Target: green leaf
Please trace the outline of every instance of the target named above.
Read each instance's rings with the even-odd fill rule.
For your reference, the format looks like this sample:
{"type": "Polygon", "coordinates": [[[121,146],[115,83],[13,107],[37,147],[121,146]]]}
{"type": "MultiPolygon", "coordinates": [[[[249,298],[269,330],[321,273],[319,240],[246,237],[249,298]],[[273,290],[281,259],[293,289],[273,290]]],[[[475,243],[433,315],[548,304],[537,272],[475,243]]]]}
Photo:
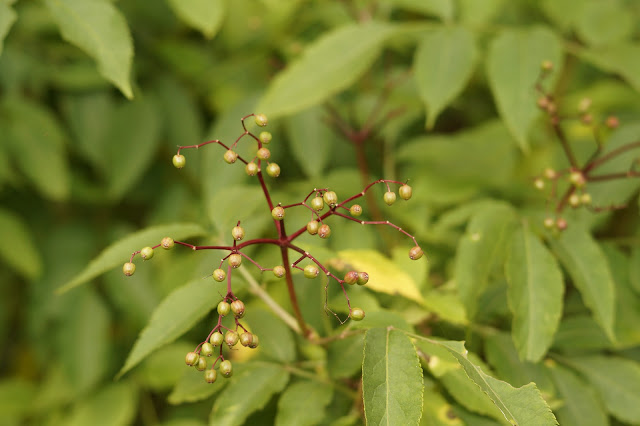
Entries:
{"type": "Polygon", "coordinates": [[[403,332],[391,329],[376,328],[368,331],[365,337],[364,359],[362,369],[363,396],[365,415],[368,424],[417,424],[421,418],[423,385],[422,369],[418,360],[416,350],[411,341],[403,332]]]}
{"type": "Polygon", "coordinates": [[[629,266],[629,275],[630,283],[632,287],[637,294],[640,294],[640,247],[636,246],[631,249],[631,252],[629,266]]]}
{"type": "Polygon", "coordinates": [[[200,401],[220,392],[228,382],[219,377],[214,384],[207,383],[204,378],[204,372],[200,372],[195,369],[183,369],[183,373],[171,392],[168,397],[169,403],[176,405],[200,401]]]}
{"type": "Polygon", "coordinates": [[[17,18],[17,14],[10,5],[9,3],[5,2],[0,2],[0,55],[2,54],[3,42],[9,31],[12,25],[17,18]]]}
{"type": "Polygon", "coordinates": [[[619,2],[615,1],[607,2],[592,1],[587,3],[578,13],[576,29],[580,37],[588,44],[595,46],[611,45],[622,42],[632,36],[634,27],[634,16],[628,9],[619,2]]]}
{"type": "Polygon", "coordinates": [[[563,362],[576,369],[587,379],[596,390],[610,413],[621,421],[635,424],[640,423],[640,365],[636,362],[617,357],[591,356],[579,358],[563,359],[563,362]]]}
{"type": "Polygon", "coordinates": [[[504,4],[504,0],[484,0],[480,2],[476,0],[458,0],[460,14],[459,12],[461,22],[472,27],[484,25],[492,21],[499,13],[504,4]]]}
{"type": "Polygon", "coordinates": [[[431,0],[427,1],[423,0],[387,0],[396,7],[407,10],[428,15],[433,15],[438,17],[447,23],[453,19],[455,12],[455,4],[453,0],[431,0]]]}
{"type": "Polygon", "coordinates": [[[292,153],[305,173],[310,178],[316,178],[320,176],[329,162],[335,136],[327,124],[323,120],[323,111],[318,105],[291,116],[285,120],[285,124],[289,141],[289,145],[292,153]]]}
{"type": "Polygon", "coordinates": [[[364,333],[347,337],[343,339],[334,340],[329,344],[327,358],[327,365],[329,376],[333,379],[339,379],[351,377],[357,372],[361,372],[364,343],[364,333]]]}
{"type": "Polygon", "coordinates": [[[289,386],[281,395],[278,402],[278,413],[276,417],[276,426],[303,426],[319,424],[325,415],[325,410],[333,396],[333,389],[330,385],[314,381],[302,381],[289,386]]]}
{"type": "Polygon", "coordinates": [[[0,208],[0,240],[11,243],[0,245],[0,257],[10,266],[26,278],[33,280],[40,276],[42,269],[42,259],[34,242],[35,240],[31,232],[26,223],[11,211],[0,208]]]}
{"type": "Polygon", "coordinates": [[[571,277],[574,284],[579,290],[586,305],[592,312],[596,321],[606,333],[610,340],[615,341],[613,328],[614,320],[615,286],[604,254],[589,232],[576,223],[569,227],[557,239],[553,238],[549,240],[553,249],[571,277]]]}
{"type": "Polygon", "coordinates": [[[275,77],[255,111],[265,112],[271,118],[295,113],[320,103],[354,83],[371,65],[379,54],[385,41],[393,32],[393,27],[377,22],[371,22],[363,24],[352,24],[343,26],[322,36],[307,48],[300,59],[290,65],[275,77]]]}
{"type": "Polygon", "coordinates": [[[134,384],[124,382],[108,384],[103,387],[95,394],[81,400],[75,408],[71,417],[66,424],[70,426],[84,426],[88,425],[97,426],[123,426],[132,424],[136,414],[136,410],[137,390],[134,384]]]}
{"type": "Polygon", "coordinates": [[[133,95],[130,82],[130,74],[133,55],[133,44],[126,20],[112,2],[105,0],[44,0],[58,25],[63,38],[83,50],[97,62],[99,71],[104,77],[115,85],[128,99],[132,99],[133,95]]]}
{"type": "Polygon", "coordinates": [[[260,363],[252,366],[240,374],[233,377],[231,382],[217,398],[210,416],[210,426],[223,426],[242,425],[249,415],[265,406],[272,396],[282,391],[289,381],[289,373],[277,365],[260,363]]]}
{"type": "Polygon", "coordinates": [[[510,248],[505,267],[507,281],[509,285],[508,292],[509,307],[513,315],[512,332],[513,338],[521,359],[534,362],[538,361],[544,356],[551,344],[561,318],[563,302],[564,285],[562,273],[554,257],[530,229],[526,222],[522,228],[517,229],[512,238],[510,248]]]}
{"type": "Polygon", "coordinates": [[[218,303],[221,298],[217,290],[218,286],[216,282],[212,280],[196,279],[178,288],[168,295],[156,308],[147,326],[141,333],[128,356],[125,364],[119,372],[118,377],[122,376],[158,347],[171,342],[182,335],[192,327],[218,303]]]}
{"type": "Polygon", "coordinates": [[[578,52],[580,58],[593,64],[602,70],[609,72],[618,74],[624,79],[638,92],[640,92],[640,44],[636,43],[616,43],[605,48],[595,49],[583,49],[578,52]]]}
{"type": "Polygon", "coordinates": [[[605,349],[611,347],[611,343],[602,329],[591,316],[583,315],[578,316],[563,318],[554,340],[553,348],[565,353],[578,353],[588,351],[595,351],[605,349]]]}
{"type": "Polygon", "coordinates": [[[87,265],[85,269],[58,289],[56,293],[62,293],[67,291],[94,278],[107,271],[128,261],[130,254],[146,246],[158,244],[162,238],[169,236],[176,240],[182,240],[198,236],[205,235],[205,231],[198,225],[194,224],[172,224],[166,225],[151,227],[132,234],[112,244],[103,251],[87,265]]]}
{"type": "MultiPolygon", "coordinates": [[[[555,34],[543,26],[524,31],[504,31],[491,42],[487,59],[487,71],[490,87],[496,102],[500,115],[524,152],[529,152],[528,131],[539,113],[539,109],[536,104],[537,96],[534,87],[537,79],[540,74],[540,66],[543,61],[550,60],[556,69],[560,68],[562,64],[562,46],[555,34]]],[[[552,86],[558,72],[554,72],[548,83],[552,86]]]]}
{"type": "Polygon", "coordinates": [[[455,270],[455,277],[459,292],[460,298],[466,309],[468,318],[473,318],[477,313],[479,297],[487,286],[493,267],[503,258],[506,246],[511,237],[511,233],[515,224],[515,214],[513,208],[508,204],[496,202],[485,206],[472,217],[467,227],[466,232],[459,242],[455,270]]]}
{"type": "Polygon", "coordinates": [[[414,61],[414,73],[420,94],[427,107],[427,128],[432,129],[438,116],[462,91],[472,75],[478,56],[473,33],[462,27],[445,27],[428,33],[423,39],[416,50],[414,61]]]}
{"type": "Polygon", "coordinates": [[[188,25],[203,33],[204,36],[210,39],[218,32],[223,20],[225,3],[221,0],[168,0],[169,4],[178,17],[188,25]]]}
{"type": "Polygon", "coordinates": [[[570,370],[554,363],[548,368],[559,393],[564,402],[563,406],[555,410],[560,422],[563,426],[597,426],[608,425],[609,421],[602,403],[594,389],[587,383],[570,370]]]}
{"type": "MultiPolygon", "coordinates": [[[[135,373],[135,381],[146,389],[157,391],[162,391],[170,389],[180,381],[185,371],[185,365],[181,362],[176,361],[183,359],[187,353],[194,350],[195,345],[189,342],[183,341],[178,341],[164,346],[154,351],[145,358],[140,364],[135,373]]],[[[204,379],[204,372],[198,372],[201,381],[208,385],[204,379]]],[[[214,359],[207,359],[209,368],[212,365],[214,359]]]]}
{"type": "Polygon", "coordinates": [[[17,424],[19,424],[18,419],[23,416],[27,415],[33,407],[33,402],[37,396],[38,389],[35,384],[22,379],[7,379],[3,378],[0,382],[0,418],[7,419],[15,419],[17,424]]]}
{"type": "Polygon", "coordinates": [[[250,327],[252,332],[259,336],[260,340],[260,344],[259,351],[267,357],[283,363],[290,363],[294,361],[296,356],[295,344],[292,332],[285,324],[271,313],[259,308],[248,309],[245,318],[250,327]]]}

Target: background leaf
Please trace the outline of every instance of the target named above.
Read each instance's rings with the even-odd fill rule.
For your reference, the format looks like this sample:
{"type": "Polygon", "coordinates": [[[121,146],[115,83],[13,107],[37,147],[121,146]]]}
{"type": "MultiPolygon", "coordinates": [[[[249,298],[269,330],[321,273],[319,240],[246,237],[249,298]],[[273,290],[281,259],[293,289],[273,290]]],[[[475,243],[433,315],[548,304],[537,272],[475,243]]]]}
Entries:
{"type": "Polygon", "coordinates": [[[2,54],[3,42],[9,31],[11,27],[17,18],[17,16],[15,12],[8,2],[0,2],[0,54],[2,54]]]}
{"type": "Polygon", "coordinates": [[[301,381],[290,386],[283,392],[278,401],[278,414],[276,418],[276,426],[302,426],[318,424],[323,418],[325,414],[325,409],[332,399],[333,393],[332,387],[323,383],[312,381],[301,381]]]}
{"type": "Polygon", "coordinates": [[[135,414],[135,409],[137,396],[135,387],[130,383],[123,382],[110,384],[78,405],[74,410],[67,424],[71,426],[81,426],[89,424],[100,426],[124,426],[132,422],[135,414]]]}
{"type": "Polygon", "coordinates": [[[169,4],[174,11],[185,23],[201,32],[208,38],[212,38],[216,33],[222,23],[225,5],[222,0],[168,0],[169,4]]]}
{"type": "Polygon", "coordinates": [[[311,178],[318,178],[329,163],[331,156],[334,136],[330,129],[323,120],[323,112],[321,107],[316,106],[286,118],[285,123],[288,137],[290,141],[291,152],[298,161],[306,175],[311,178]]]}
{"type": "Polygon", "coordinates": [[[11,243],[0,246],[0,255],[6,263],[28,279],[34,279],[40,276],[42,269],[42,262],[40,254],[35,244],[36,241],[24,221],[8,210],[0,209],[0,239],[11,243]]]}

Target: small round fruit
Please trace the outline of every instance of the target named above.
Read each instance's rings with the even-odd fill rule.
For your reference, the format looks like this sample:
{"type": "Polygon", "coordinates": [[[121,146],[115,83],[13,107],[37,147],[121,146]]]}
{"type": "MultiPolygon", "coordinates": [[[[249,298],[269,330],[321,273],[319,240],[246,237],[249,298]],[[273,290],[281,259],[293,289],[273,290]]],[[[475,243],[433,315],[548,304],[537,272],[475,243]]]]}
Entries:
{"type": "Polygon", "coordinates": [[[545,183],[543,179],[539,178],[538,178],[534,180],[534,187],[539,190],[543,190],[545,187],[545,183]]]}
{"type": "Polygon", "coordinates": [[[209,340],[212,346],[216,347],[221,345],[222,344],[224,340],[224,335],[219,332],[214,332],[211,336],[209,340]]]}
{"type": "Polygon", "coordinates": [[[401,186],[400,187],[398,191],[401,198],[405,200],[409,200],[412,196],[412,187],[406,184],[405,184],[401,186]]]}
{"type": "Polygon", "coordinates": [[[232,366],[231,362],[229,360],[225,360],[220,363],[220,364],[219,368],[220,372],[223,376],[227,378],[232,376],[233,373],[232,366]]]}
{"type": "Polygon", "coordinates": [[[284,266],[280,265],[273,267],[273,273],[277,278],[281,278],[285,276],[286,272],[284,266]]]}
{"type": "Polygon", "coordinates": [[[323,224],[319,227],[318,232],[319,237],[325,239],[329,237],[331,233],[331,230],[328,224],[323,224]]]}
{"type": "Polygon", "coordinates": [[[174,167],[180,169],[184,167],[186,163],[186,159],[183,155],[179,154],[175,154],[177,155],[174,155],[172,160],[174,167]]]}
{"type": "Polygon", "coordinates": [[[592,200],[592,198],[590,194],[588,193],[583,193],[580,198],[581,205],[582,204],[587,205],[591,204],[592,200]]]}
{"type": "Polygon", "coordinates": [[[558,218],[556,221],[556,227],[561,231],[565,230],[567,228],[568,224],[565,218],[558,218]]]}
{"type": "Polygon", "coordinates": [[[225,343],[230,347],[234,346],[238,343],[239,339],[238,333],[232,330],[230,330],[225,334],[224,339],[225,343]]]}
{"type": "Polygon", "coordinates": [[[419,246],[415,246],[409,250],[409,256],[411,260],[415,260],[419,259],[423,256],[423,252],[421,248],[419,246]]]}
{"type": "Polygon", "coordinates": [[[365,318],[365,313],[363,309],[359,308],[352,308],[351,311],[350,316],[352,320],[356,321],[360,321],[365,318]]]}
{"type": "Polygon", "coordinates": [[[322,197],[317,196],[313,198],[312,199],[310,203],[312,208],[317,211],[321,211],[324,207],[324,201],[322,197]]]}
{"type": "Polygon", "coordinates": [[[123,271],[124,275],[129,276],[133,275],[135,271],[136,267],[134,263],[128,262],[123,265],[123,271]]]}
{"type": "Polygon", "coordinates": [[[546,110],[549,104],[549,98],[546,96],[542,96],[537,99],[537,104],[540,109],[545,110],[546,110]]]}
{"type": "Polygon", "coordinates": [[[355,204],[350,207],[350,212],[351,216],[356,217],[360,216],[362,214],[363,210],[361,206],[357,204],[355,204]]]}
{"type": "Polygon", "coordinates": [[[272,139],[272,135],[270,132],[266,131],[262,131],[259,135],[259,140],[260,140],[262,144],[268,144],[270,143],[272,139]]]}
{"type": "Polygon", "coordinates": [[[338,203],[338,199],[337,194],[333,191],[328,191],[324,193],[323,198],[326,203],[332,208],[338,203]]]}
{"type": "Polygon", "coordinates": [[[240,341],[241,345],[247,347],[251,344],[253,340],[253,336],[252,334],[248,332],[243,332],[245,333],[240,334],[240,341]]]}
{"type": "Polygon", "coordinates": [[[358,279],[358,273],[355,271],[350,271],[345,274],[344,281],[345,282],[350,285],[355,285],[358,279]]]}
{"type": "Polygon", "coordinates": [[[569,180],[574,186],[579,188],[585,185],[586,181],[586,180],[583,174],[579,171],[572,171],[569,176],[569,180]]]}
{"type": "Polygon", "coordinates": [[[357,284],[362,286],[363,285],[367,284],[369,280],[369,274],[366,272],[360,272],[358,273],[357,284]]]}
{"type": "Polygon", "coordinates": [[[279,176],[281,171],[279,165],[276,163],[271,162],[267,167],[267,173],[270,177],[275,178],[279,176]]]}
{"type": "Polygon", "coordinates": [[[541,69],[546,72],[548,72],[552,70],[553,68],[553,64],[552,62],[548,60],[544,60],[541,64],[541,69]]]}
{"type": "Polygon", "coordinates": [[[579,195],[574,193],[575,194],[571,194],[568,199],[568,202],[571,207],[576,208],[580,205],[580,197],[579,195]]]}
{"type": "Polygon", "coordinates": [[[231,309],[231,308],[230,304],[225,301],[221,301],[217,306],[217,311],[219,315],[224,316],[228,315],[231,309]]]}
{"type": "Polygon", "coordinates": [[[611,116],[606,119],[605,124],[609,129],[614,129],[618,127],[619,125],[619,120],[618,118],[614,116],[611,116]]]}
{"type": "Polygon", "coordinates": [[[544,219],[543,224],[545,228],[550,229],[554,228],[555,226],[555,221],[553,218],[549,217],[548,217],[544,219]]]}
{"type": "Polygon", "coordinates": [[[234,240],[239,241],[243,239],[245,235],[245,232],[243,228],[239,226],[235,226],[232,230],[232,236],[234,240]]]}
{"type": "Polygon", "coordinates": [[[270,158],[271,154],[270,150],[264,146],[257,151],[257,157],[261,160],[266,160],[270,158]]]}
{"type": "Polygon", "coordinates": [[[161,241],[161,247],[164,249],[168,250],[174,247],[175,243],[173,239],[170,237],[164,237],[161,241]]]}
{"type": "Polygon", "coordinates": [[[590,125],[593,121],[593,115],[589,113],[585,113],[580,116],[580,120],[583,124],[588,125],[590,125]]]}
{"type": "Polygon", "coordinates": [[[317,277],[319,273],[319,269],[316,266],[312,265],[306,265],[304,269],[304,276],[307,278],[312,279],[317,277]]]}
{"type": "Polygon", "coordinates": [[[224,281],[226,277],[226,273],[224,270],[220,269],[215,269],[212,275],[215,281],[220,282],[224,281]]]}
{"type": "Polygon", "coordinates": [[[312,220],[307,223],[307,232],[312,235],[316,235],[318,232],[320,226],[319,222],[315,220],[312,220]]]}
{"type": "Polygon", "coordinates": [[[383,197],[385,203],[390,206],[394,204],[396,200],[396,196],[395,192],[390,191],[386,191],[383,197]]]}
{"type": "Polygon", "coordinates": [[[557,176],[557,174],[555,170],[550,168],[548,168],[544,170],[544,175],[546,179],[552,180],[556,178],[557,176]]]}
{"type": "Polygon", "coordinates": [[[209,357],[213,354],[214,350],[214,348],[212,344],[208,342],[206,342],[202,344],[201,349],[201,355],[209,357]]]}
{"type": "Polygon", "coordinates": [[[578,107],[580,113],[584,113],[588,111],[590,108],[592,104],[592,99],[585,97],[580,100],[578,107]]]}
{"type": "Polygon", "coordinates": [[[253,349],[257,348],[259,345],[259,339],[257,335],[253,334],[252,336],[253,336],[252,342],[249,345],[249,347],[253,349]]]}
{"type": "Polygon", "coordinates": [[[232,302],[230,308],[231,306],[231,310],[236,318],[241,318],[244,316],[245,312],[245,307],[244,303],[240,300],[239,299],[232,302]]]}
{"type": "Polygon", "coordinates": [[[266,115],[264,114],[255,114],[255,118],[254,116],[255,121],[258,126],[263,127],[267,126],[268,122],[268,119],[266,115]]]}
{"type": "Polygon", "coordinates": [[[143,260],[148,260],[152,258],[154,254],[154,249],[150,247],[143,247],[145,248],[141,249],[140,254],[143,260]]]}
{"type": "Polygon", "coordinates": [[[229,256],[228,260],[228,264],[233,268],[237,268],[241,265],[242,261],[242,257],[239,253],[234,253],[229,256]]]}
{"type": "Polygon", "coordinates": [[[280,206],[275,206],[272,211],[272,215],[273,219],[280,221],[284,219],[285,215],[285,210],[284,208],[280,206]]]}
{"type": "Polygon", "coordinates": [[[259,169],[258,165],[257,164],[253,162],[249,162],[245,167],[245,171],[248,176],[254,176],[258,173],[259,169]]]}
{"type": "Polygon", "coordinates": [[[217,378],[217,371],[212,369],[210,369],[206,371],[204,375],[205,379],[206,382],[211,384],[215,382],[217,378]]]}
{"type": "Polygon", "coordinates": [[[229,163],[227,164],[232,164],[236,162],[238,157],[238,155],[235,151],[231,150],[227,150],[224,155],[223,157],[225,162],[229,163]]]}
{"type": "Polygon", "coordinates": [[[195,366],[198,371],[202,371],[206,370],[207,366],[207,362],[206,358],[200,357],[198,360],[198,361],[195,366]]]}
{"type": "Polygon", "coordinates": [[[193,366],[197,364],[199,357],[199,355],[195,352],[189,352],[185,357],[185,359],[186,365],[191,366],[193,366]]]}

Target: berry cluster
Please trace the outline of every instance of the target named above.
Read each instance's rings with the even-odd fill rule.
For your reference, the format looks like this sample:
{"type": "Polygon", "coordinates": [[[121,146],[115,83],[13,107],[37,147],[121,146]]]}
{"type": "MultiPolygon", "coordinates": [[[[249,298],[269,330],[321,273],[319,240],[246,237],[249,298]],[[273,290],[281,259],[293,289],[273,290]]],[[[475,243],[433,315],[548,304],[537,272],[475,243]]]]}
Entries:
{"type": "Polygon", "coordinates": [[[546,92],[542,85],[543,80],[548,77],[553,69],[553,64],[548,61],[544,61],[541,66],[541,72],[536,85],[536,89],[540,95],[537,101],[537,106],[546,113],[554,133],[562,145],[563,151],[570,165],[569,169],[561,170],[556,170],[548,168],[539,176],[534,178],[533,183],[535,188],[542,191],[546,189],[548,183],[550,188],[547,205],[554,210],[553,214],[549,213],[544,220],[544,226],[549,229],[561,231],[567,228],[568,224],[562,213],[567,206],[574,208],[584,207],[594,212],[619,209],[626,205],[592,206],[592,196],[587,191],[588,182],[601,182],[620,179],[640,177],[640,172],[635,170],[638,161],[632,161],[629,169],[624,172],[605,174],[593,174],[597,168],[626,152],[640,147],[640,141],[629,143],[607,153],[603,153],[604,144],[602,138],[602,134],[605,129],[612,130],[619,126],[618,117],[610,116],[600,121],[595,119],[590,111],[592,102],[590,98],[582,98],[577,107],[577,113],[566,115],[559,114],[557,103],[552,93],[546,92]],[[584,165],[580,165],[570,145],[561,123],[568,120],[578,120],[584,125],[591,129],[596,144],[596,148],[584,165]]]}
{"type": "MultiPolygon", "coordinates": [[[[274,178],[280,175],[281,170],[278,164],[269,161],[271,153],[264,145],[271,143],[272,135],[264,130],[257,136],[246,129],[245,120],[253,115],[256,125],[263,127],[269,122],[264,114],[251,114],[241,119],[244,131],[230,147],[217,140],[208,141],[198,145],[180,146],[173,160],[174,167],[181,169],[186,165],[186,158],[179,152],[184,149],[201,147],[210,144],[217,144],[225,148],[224,161],[232,165],[238,161],[245,164],[245,170],[248,176],[256,176],[261,186],[272,217],[277,237],[245,240],[245,231],[239,222],[231,229],[232,245],[198,246],[166,237],[156,246],[144,248],[131,254],[130,261],[123,266],[124,275],[131,276],[135,271],[134,257],[138,254],[145,260],[152,259],[155,248],[170,249],[176,245],[186,246],[194,250],[219,250],[227,252],[211,275],[216,282],[227,281],[227,292],[218,306],[218,322],[205,341],[186,356],[186,364],[201,370],[207,369],[206,357],[211,356],[215,348],[219,347],[219,354],[212,366],[205,374],[205,379],[212,384],[216,377],[215,364],[220,360],[219,372],[228,378],[232,373],[230,361],[224,359],[222,348],[223,341],[231,348],[239,341],[242,345],[252,348],[258,347],[258,338],[249,332],[238,320],[244,316],[244,305],[232,292],[232,271],[240,267],[245,259],[262,272],[271,271],[275,277],[285,279],[290,299],[301,333],[308,337],[313,335],[302,317],[292,279],[292,269],[299,269],[307,279],[314,279],[322,273],[336,282],[341,287],[349,309],[348,318],[357,321],[364,319],[366,313],[360,308],[351,306],[345,285],[365,285],[369,280],[368,272],[348,271],[343,278],[339,278],[311,254],[293,243],[296,238],[305,233],[325,239],[330,237],[332,231],[327,219],[336,216],[364,225],[385,225],[393,228],[412,239],[414,245],[409,251],[409,257],[415,261],[424,255],[414,236],[387,220],[368,221],[357,218],[363,214],[362,206],[354,202],[376,185],[384,185],[386,189],[382,200],[388,205],[393,205],[398,197],[390,185],[398,185],[398,193],[402,199],[409,200],[412,196],[412,188],[404,182],[382,179],[372,182],[360,192],[341,201],[337,193],[329,188],[313,188],[301,202],[287,205],[274,204],[262,174],[265,161],[267,175],[274,178]],[[278,245],[283,263],[267,269],[243,252],[244,248],[259,244],[278,245]],[[294,208],[307,209],[311,216],[310,220],[290,235],[285,230],[286,211],[294,208]],[[238,154],[235,150],[240,140],[246,136],[258,143],[254,158],[248,161],[238,154]],[[235,329],[227,329],[220,321],[231,312],[235,315],[235,329]],[[293,262],[289,262],[289,250],[298,253],[299,257],[293,262]]],[[[328,279],[325,288],[325,309],[336,317],[341,323],[346,322],[328,307],[328,286],[332,281],[328,279]]]]}

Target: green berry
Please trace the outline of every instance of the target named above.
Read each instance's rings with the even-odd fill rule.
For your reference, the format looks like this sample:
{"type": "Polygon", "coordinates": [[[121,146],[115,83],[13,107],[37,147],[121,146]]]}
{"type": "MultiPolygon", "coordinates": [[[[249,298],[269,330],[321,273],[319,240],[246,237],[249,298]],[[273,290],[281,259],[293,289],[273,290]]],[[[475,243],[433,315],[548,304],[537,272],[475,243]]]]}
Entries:
{"type": "Polygon", "coordinates": [[[309,279],[312,279],[317,277],[319,273],[319,269],[315,266],[310,264],[310,265],[305,266],[304,271],[304,276],[309,279]]]}
{"type": "Polygon", "coordinates": [[[571,207],[576,208],[580,206],[580,197],[578,194],[574,193],[575,194],[571,194],[568,199],[568,202],[571,207]]]}
{"type": "Polygon", "coordinates": [[[324,202],[323,198],[318,196],[313,198],[310,203],[312,208],[317,211],[321,211],[324,207],[324,202]]]}
{"type": "Polygon", "coordinates": [[[221,301],[217,306],[217,311],[219,315],[224,316],[228,315],[231,309],[230,304],[225,301],[221,301]]]}
{"type": "Polygon", "coordinates": [[[264,146],[257,151],[257,157],[261,160],[266,160],[270,158],[271,154],[270,150],[264,146]]]}
{"type": "Polygon", "coordinates": [[[229,256],[228,260],[228,264],[233,268],[237,268],[241,265],[242,261],[242,257],[239,253],[234,253],[229,256]]]}
{"type": "Polygon", "coordinates": [[[207,366],[207,362],[206,358],[200,357],[198,360],[198,361],[195,366],[198,371],[202,371],[206,370],[207,366]]]}
{"type": "Polygon", "coordinates": [[[323,224],[319,227],[318,232],[319,237],[324,239],[329,237],[331,233],[331,230],[328,224],[323,224]]]}
{"type": "Polygon", "coordinates": [[[257,335],[253,334],[252,337],[252,341],[249,345],[250,348],[254,349],[258,347],[259,345],[259,339],[257,335]]]}
{"type": "Polygon", "coordinates": [[[405,184],[401,186],[400,187],[398,191],[401,198],[405,200],[409,200],[412,196],[412,187],[406,184],[405,184]]]}
{"type": "Polygon", "coordinates": [[[180,169],[184,167],[186,163],[186,159],[183,155],[179,154],[175,154],[177,155],[174,155],[172,160],[174,167],[180,169]]]}
{"type": "Polygon", "coordinates": [[[273,267],[273,273],[277,278],[281,278],[285,276],[286,272],[284,266],[280,265],[273,267]]]}
{"type": "Polygon", "coordinates": [[[555,170],[550,168],[546,168],[543,173],[545,178],[552,180],[556,178],[557,176],[557,174],[555,170]]]}
{"type": "Polygon", "coordinates": [[[358,278],[358,273],[355,271],[349,271],[345,276],[343,281],[350,285],[354,285],[357,282],[358,278]]]}
{"type": "Polygon", "coordinates": [[[143,260],[148,260],[152,258],[154,254],[154,249],[150,247],[143,247],[145,248],[141,249],[140,254],[143,260]]]}
{"type": "Polygon", "coordinates": [[[222,361],[219,367],[220,372],[223,376],[227,378],[232,376],[233,372],[232,369],[232,365],[230,361],[229,360],[226,360],[222,361]]]}
{"type": "Polygon", "coordinates": [[[395,192],[389,191],[388,191],[384,194],[383,198],[385,203],[390,206],[394,204],[396,200],[396,196],[395,192]]]}
{"type": "Polygon", "coordinates": [[[369,274],[366,272],[360,272],[358,273],[357,284],[362,286],[363,285],[367,284],[369,280],[369,274]]]}
{"type": "Polygon", "coordinates": [[[323,198],[326,203],[332,208],[338,203],[338,199],[337,194],[333,191],[328,191],[324,193],[323,198]]]}
{"type": "Polygon", "coordinates": [[[350,314],[351,319],[355,321],[361,321],[365,316],[365,311],[360,308],[352,308],[350,314]]]}
{"type": "Polygon", "coordinates": [[[212,275],[215,281],[220,282],[224,281],[226,277],[226,273],[224,270],[220,269],[215,269],[212,275]]]}
{"type": "Polygon", "coordinates": [[[580,198],[580,200],[581,204],[586,205],[587,205],[591,204],[592,200],[592,198],[590,194],[588,193],[583,193],[580,198]]]}
{"type": "Polygon", "coordinates": [[[213,354],[214,350],[214,348],[212,344],[208,342],[206,342],[202,344],[201,349],[201,355],[209,357],[213,354]]]}
{"type": "Polygon", "coordinates": [[[245,232],[243,228],[239,226],[235,226],[232,230],[232,236],[234,240],[239,241],[243,239],[245,235],[245,232]]]}
{"type": "Polygon", "coordinates": [[[128,262],[124,264],[122,269],[124,274],[124,275],[129,276],[133,275],[135,271],[136,267],[135,264],[131,263],[132,262],[128,262]]]}
{"type": "Polygon", "coordinates": [[[357,204],[355,204],[350,207],[350,212],[351,216],[356,217],[360,216],[362,214],[363,210],[361,206],[357,204]]]}
{"type": "Polygon", "coordinates": [[[270,132],[266,131],[262,131],[259,135],[259,140],[260,140],[262,144],[268,144],[270,143],[272,139],[272,135],[270,132]]]}
{"type": "Polygon", "coordinates": [[[550,229],[554,228],[555,226],[555,221],[553,218],[549,217],[548,217],[544,219],[543,224],[545,228],[550,229]]]}
{"type": "Polygon", "coordinates": [[[553,68],[553,64],[552,62],[548,60],[544,60],[541,64],[541,69],[546,72],[548,72],[552,70],[553,68]]]}
{"type": "Polygon", "coordinates": [[[211,336],[209,340],[212,346],[216,347],[221,345],[224,340],[224,335],[219,332],[214,332],[211,336]]]}
{"type": "Polygon", "coordinates": [[[175,243],[173,239],[170,237],[164,237],[161,241],[161,247],[164,249],[168,250],[174,247],[175,243]]]}
{"type": "Polygon", "coordinates": [[[211,384],[215,382],[217,378],[217,371],[212,369],[208,370],[204,373],[205,379],[206,382],[211,384]]]}
{"type": "Polygon", "coordinates": [[[227,150],[229,151],[226,151],[223,157],[225,162],[229,163],[227,164],[232,164],[236,162],[238,157],[238,155],[235,151],[231,150],[227,150]]]}
{"type": "Polygon", "coordinates": [[[191,366],[193,366],[197,364],[199,357],[199,355],[195,352],[189,352],[185,357],[185,359],[186,365],[191,366]]]}
{"type": "Polygon", "coordinates": [[[279,165],[276,163],[271,162],[267,167],[267,174],[271,177],[275,178],[279,176],[281,171],[279,165]]]}
{"type": "Polygon", "coordinates": [[[253,340],[253,336],[252,334],[248,332],[245,332],[240,335],[240,341],[241,345],[247,347],[251,344],[253,340]]]}
{"type": "Polygon", "coordinates": [[[538,178],[534,180],[534,187],[539,190],[543,190],[545,187],[545,183],[543,179],[539,178],[538,178]]]}
{"type": "Polygon", "coordinates": [[[285,215],[285,210],[284,208],[280,206],[275,206],[272,211],[272,215],[273,219],[280,221],[284,219],[285,215]]]}
{"type": "Polygon", "coordinates": [[[315,220],[312,220],[307,223],[307,227],[306,227],[309,234],[314,235],[316,235],[318,232],[320,226],[319,222],[315,220]]]}
{"type": "Polygon", "coordinates": [[[411,260],[415,260],[419,259],[423,256],[423,252],[421,248],[419,246],[415,246],[409,250],[409,256],[411,260]]]}
{"type": "Polygon", "coordinates": [[[266,115],[264,114],[255,114],[255,118],[254,116],[255,121],[258,126],[263,127],[267,126],[268,122],[268,119],[266,115]]]}
{"type": "Polygon", "coordinates": [[[573,171],[575,172],[571,172],[569,176],[569,180],[574,186],[579,188],[584,186],[586,182],[586,180],[584,176],[581,172],[577,171],[573,171]]]}
{"type": "Polygon", "coordinates": [[[257,164],[253,162],[249,162],[245,167],[245,171],[248,176],[254,176],[258,173],[259,169],[258,165],[257,164]]]}
{"type": "Polygon", "coordinates": [[[245,306],[243,302],[240,299],[233,301],[230,306],[231,310],[236,318],[241,318],[244,316],[245,312],[245,306]]]}
{"type": "Polygon", "coordinates": [[[239,339],[238,333],[232,330],[230,330],[225,334],[224,339],[225,343],[230,347],[234,346],[238,343],[239,339]]]}

